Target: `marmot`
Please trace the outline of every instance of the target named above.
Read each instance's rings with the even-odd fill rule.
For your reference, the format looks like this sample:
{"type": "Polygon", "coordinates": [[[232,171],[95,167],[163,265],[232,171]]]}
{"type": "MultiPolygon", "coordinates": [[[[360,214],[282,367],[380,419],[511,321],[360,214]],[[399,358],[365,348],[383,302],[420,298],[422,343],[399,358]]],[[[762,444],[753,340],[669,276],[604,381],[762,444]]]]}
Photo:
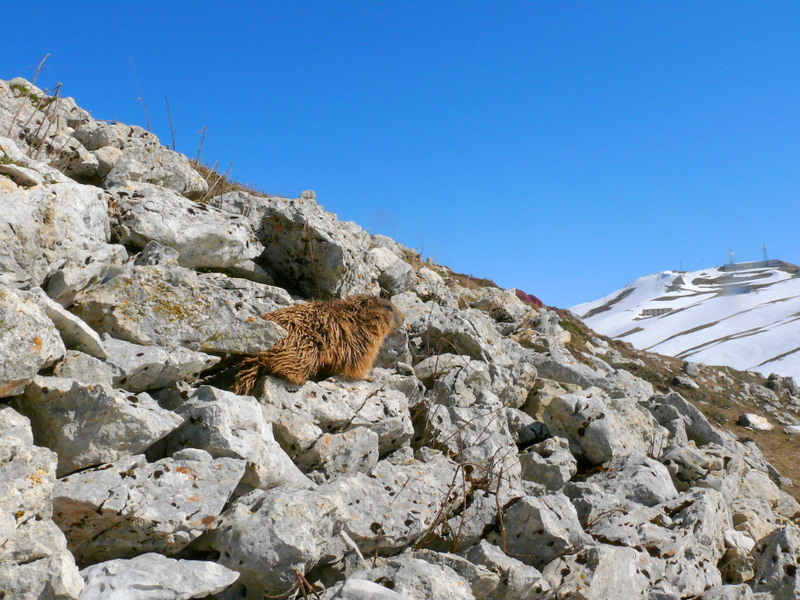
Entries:
{"type": "Polygon", "coordinates": [[[310,301],[260,315],[264,319],[277,323],[287,331],[288,335],[264,352],[244,358],[238,366],[233,389],[236,394],[243,395],[249,394],[260,377],[268,373],[276,375],[292,383],[302,385],[309,378],[316,375],[340,375],[353,379],[365,379],[372,367],[387,335],[403,323],[404,314],[388,300],[366,295],[358,295],[342,300],[310,301]]]}

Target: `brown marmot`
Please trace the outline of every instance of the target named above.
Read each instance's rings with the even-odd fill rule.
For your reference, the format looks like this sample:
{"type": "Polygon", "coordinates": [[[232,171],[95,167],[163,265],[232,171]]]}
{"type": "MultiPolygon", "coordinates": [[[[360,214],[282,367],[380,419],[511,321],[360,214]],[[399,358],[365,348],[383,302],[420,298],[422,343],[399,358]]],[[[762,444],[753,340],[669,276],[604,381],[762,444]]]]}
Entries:
{"type": "Polygon", "coordinates": [[[239,364],[233,387],[235,393],[241,395],[249,394],[260,377],[268,373],[279,376],[292,383],[302,385],[310,377],[317,375],[340,375],[353,379],[365,379],[372,367],[387,335],[403,323],[404,314],[388,300],[366,295],[356,295],[343,300],[310,301],[263,314],[261,318],[277,323],[287,331],[288,335],[264,352],[244,358],[239,364]]]}

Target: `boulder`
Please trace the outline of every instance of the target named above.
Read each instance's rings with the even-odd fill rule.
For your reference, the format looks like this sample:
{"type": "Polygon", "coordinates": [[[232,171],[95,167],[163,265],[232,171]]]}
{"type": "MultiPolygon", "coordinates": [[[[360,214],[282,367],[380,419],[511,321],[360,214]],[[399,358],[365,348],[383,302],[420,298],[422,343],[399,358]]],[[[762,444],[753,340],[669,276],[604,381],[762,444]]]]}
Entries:
{"type": "Polygon", "coordinates": [[[253,488],[268,489],[288,483],[296,487],[313,487],[312,483],[294,464],[274,439],[270,422],[266,421],[255,399],[237,395],[203,384],[175,411],[183,420],[182,424],[165,438],[162,443],[167,453],[171,454],[185,448],[198,448],[206,451],[214,458],[229,457],[247,461],[247,467],[240,483],[253,488]]]}
{"type": "Polygon", "coordinates": [[[32,433],[22,417],[9,408],[3,408],[0,412],[2,426],[0,438],[0,589],[8,599],[33,600],[48,598],[63,600],[78,600],[83,584],[73,557],[68,550],[64,535],[52,520],[52,494],[55,481],[56,455],[49,450],[31,444],[32,433]]]}
{"type": "Polygon", "coordinates": [[[66,351],[59,332],[39,304],[31,295],[19,294],[6,287],[0,286],[0,397],[12,396],[21,393],[25,387],[41,369],[51,365],[63,356],[66,351]]]}
{"type": "Polygon", "coordinates": [[[137,344],[113,338],[107,334],[103,336],[102,344],[108,356],[106,360],[113,372],[112,380],[114,385],[136,392],[166,388],[177,382],[195,378],[202,372],[217,364],[220,358],[181,347],[164,348],[159,346],[137,344]]]}
{"type": "Polygon", "coordinates": [[[519,454],[521,469],[521,477],[525,480],[540,484],[553,491],[562,489],[565,485],[577,472],[577,462],[569,450],[569,442],[564,438],[555,437],[545,440],[527,448],[525,452],[519,454]]]}
{"type": "Polygon", "coordinates": [[[156,136],[140,127],[111,122],[104,122],[91,120],[78,126],[72,134],[87,150],[94,152],[103,173],[101,184],[106,188],[112,188],[124,185],[128,182],[143,182],[155,184],[194,199],[201,198],[208,188],[204,179],[194,170],[186,157],[162,146],[156,136]]]}
{"type": "Polygon", "coordinates": [[[171,411],[163,409],[146,392],[135,395],[101,385],[89,385],[70,379],[37,376],[21,396],[15,400],[15,408],[30,418],[37,443],[47,446],[58,454],[58,476],[86,467],[114,461],[124,456],[142,452],[159,439],[177,427],[183,420],[171,411]]]}
{"type": "Polygon", "coordinates": [[[414,558],[420,559],[435,565],[447,567],[453,570],[459,577],[468,582],[473,595],[477,600],[498,598],[495,593],[501,582],[501,576],[485,566],[476,564],[459,555],[425,550],[420,550],[413,553],[414,558]]]}
{"type": "Polygon", "coordinates": [[[573,455],[583,457],[593,464],[601,464],[615,457],[628,455],[636,451],[645,454],[661,440],[663,436],[655,420],[638,406],[636,402],[624,397],[611,397],[597,387],[553,398],[544,414],[544,420],[549,432],[553,435],[568,438],[573,455]]]}
{"type": "Polygon", "coordinates": [[[629,600],[647,600],[652,597],[648,594],[650,583],[647,572],[640,564],[639,552],[631,548],[598,544],[583,548],[576,553],[559,557],[548,564],[543,570],[542,574],[552,587],[549,598],[579,598],[587,600],[607,600],[614,598],[629,600]]]}
{"type": "Polygon", "coordinates": [[[274,377],[263,377],[263,385],[258,398],[267,419],[272,422],[276,439],[292,457],[307,465],[315,464],[316,459],[312,447],[326,433],[340,433],[359,427],[366,427],[378,435],[378,453],[383,456],[403,446],[411,439],[413,429],[408,408],[408,398],[403,392],[386,388],[378,383],[366,381],[349,381],[338,378],[331,378],[318,382],[309,381],[299,387],[274,377]],[[311,452],[308,457],[301,456],[306,452],[311,452]]]}
{"type": "Polygon", "coordinates": [[[462,554],[474,564],[483,566],[500,576],[499,585],[494,589],[490,598],[494,600],[537,600],[550,590],[550,585],[540,572],[535,568],[507,555],[498,547],[483,540],[462,554]]]}
{"type": "Polygon", "coordinates": [[[504,531],[498,534],[490,534],[488,541],[498,544],[503,544],[506,551],[526,564],[539,568],[567,552],[574,553],[592,540],[584,531],[578,520],[578,516],[571,502],[565,495],[556,493],[538,497],[524,496],[505,510],[504,522],[504,531]]]}
{"type": "Polygon", "coordinates": [[[118,558],[130,558],[148,552],[175,554],[214,525],[227,500],[244,474],[245,461],[227,458],[213,459],[205,451],[196,451],[149,463],[141,455],[126,457],[110,464],[82,471],[58,480],[53,493],[54,520],[65,533],[71,551],[80,565],[87,565],[118,558]]]}
{"type": "Polygon", "coordinates": [[[765,417],[751,413],[744,413],[737,419],[737,425],[747,428],[760,431],[771,431],[775,426],[770,423],[765,417]]]}
{"type": "Polygon", "coordinates": [[[800,562],[800,530],[796,525],[790,524],[777,529],[757,543],[752,553],[755,560],[755,576],[751,584],[755,593],[763,592],[769,594],[776,600],[793,600],[800,597],[800,573],[798,569],[800,562]]]}
{"type": "Polygon", "coordinates": [[[205,543],[220,553],[218,562],[240,574],[239,582],[245,585],[251,594],[271,595],[286,594],[297,581],[295,570],[304,573],[321,562],[341,558],[345,552],[344,542],[338,536],[341,526],[335,504],[325,495],[316,490],[301,490],[287,485],[269,490],[255,490],[241,497],[222,515],[218,526],[205,537],[205,543]]]}
{"type": "Polygon", "coordinates": [[[226,213],[213,207],[190,200],[173,192],[151,184],[139,183],[129,183],[126,187],[110,189],[111,197],[116,204],[116,216],[112,223],[112,230],[117,242],[127,245],[144,248],[151,240],[178,251],[178,264],[188,268],[226,268],[260,255],[264,247],[257,241],[248,221],[243,216],[226,213]]]}
{"type": "MultiPolygon", "coordinates": [[[[62,177],[60,181],[53,182],[48,173],[46,182],[27,188],[17,186],[0,195],[0,284],[12,287],[31,287],[40,286],[70,263],[74,271],[71,275],[72,280],[82,279],[85,285],[96,281],[108,271],[110,255],[108,245],[110,232],[106,198],[103,191],[95,187],[81,185],[62,177]],[[94,260],[84,260],[92,255],[94,260]]],[[[18,149],[6,138],[0,138],[0,156],[18,156],[18,149]]],[[[31,173],[38,174],[39,163],[29,163],[31,173]]]]}
{"type": "Polygon", "coordinates": [[[404,555],[384,561],[381,565],[355,573],[353,578],[376,582],[410,599],[434,598],[438,600],[475,600],[469,584],[452,569],[445,565],[435,564],[413,557],[404,555]]]}
{"type": "Polygon", "coordinates": [[[66,310],[59,304],[47,296],[41,288],[34,288],[28,292],[18,291],[18,295],[25,299],[31,299],[39,305],[58,330],[63,342],[68,349],[80,351],[102,360],[107,358],[106,352],[101,342],[99,335],[84,322],[76,316],[66,310]]]}
{"type": "Polygon", "coordinates": [[[265,250],[259,260],[278,281],[287,282],[307,298],[341,298],[360,293],[377,294],[379,273],[368,250],[370,235],[355,224],[339,221],[335,215],[326,211],[311,196],[295,199],[253,196],[238,191],[211,199],[210,205],[231,213],[246,215],[265,250]]]}
{"type": "Polygon", "coordinates": [[[180,600],[205,597],[220,592],[230,586],[238,577],[238,573],[215,563],[196,560],[177,560],[154,553],[146,553],[130,559],[116,559],[96,564],[83,569],[80,573],[84,580],[85,587],[80,600],[110,600],[128,598],[158,598],[180,600]]]}
{"type": "Polygon", "coordinates": [[[284,290],[243,280],[230,280],[219,274],[200,274],[178,266],[157,265],[134,267],[80,296],[73,308],[74,312],[95,329],[116,338],[138,344],[171,347],[178,345],[200,352],[222,352],[252,354],[265,350],[286,334],[277,324],[258,318],[262,314],[291,304],[292,300],[284,290]]]}

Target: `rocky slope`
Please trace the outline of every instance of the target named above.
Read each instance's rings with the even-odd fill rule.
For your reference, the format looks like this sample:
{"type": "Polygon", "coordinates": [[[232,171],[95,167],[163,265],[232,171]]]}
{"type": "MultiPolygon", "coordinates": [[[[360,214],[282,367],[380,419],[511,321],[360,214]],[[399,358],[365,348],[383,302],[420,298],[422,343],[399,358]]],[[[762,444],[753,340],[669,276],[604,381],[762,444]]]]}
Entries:
{"type": "Polygon", "coordinates": [[[51,99],[22,79],[0,84],[0,322],[0,596],[7,599],[218,598],[429,599],[790,599],[800,593],[798,504],[786,491],[792,484],[771,464],[755,442],[715,426],[687,397],[708,403],[724,397],[745,404],[767,389],[777,410],[797,415],[797,391],[784,381],[746,383],[693,364],[676,374],[673,363],[603,339],[553,309],[526,305],[513,291],[484,286],[427,261],[388,238],[373,235],[323,210],[309,191],[294,199],[259,196],[242,190],[216,195],[188,161],[139,128],[94,120],[70,99],[51,99]],[[344,297],[383,289],[406,314],[405,325],[387,340],[369,382],[333,377],[299,386],[265,377],[250,398],[228,392],[218,371],[230,356],[266,348],[284,334],[255,316],[309,298],[344,297]]]}

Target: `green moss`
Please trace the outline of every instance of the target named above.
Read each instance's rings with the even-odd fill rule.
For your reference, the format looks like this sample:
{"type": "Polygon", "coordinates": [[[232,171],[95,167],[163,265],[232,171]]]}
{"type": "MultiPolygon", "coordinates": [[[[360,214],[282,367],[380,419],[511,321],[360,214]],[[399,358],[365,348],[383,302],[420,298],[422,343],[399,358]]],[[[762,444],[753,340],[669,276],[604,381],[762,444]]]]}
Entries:
{"type": "Polygon", "coordinates": [[[15,83],[10,85],[10,89],[18,91],[21,95],[28,95],[30,94],[30,90],[28,87],[18,83],[15,83]]]}

